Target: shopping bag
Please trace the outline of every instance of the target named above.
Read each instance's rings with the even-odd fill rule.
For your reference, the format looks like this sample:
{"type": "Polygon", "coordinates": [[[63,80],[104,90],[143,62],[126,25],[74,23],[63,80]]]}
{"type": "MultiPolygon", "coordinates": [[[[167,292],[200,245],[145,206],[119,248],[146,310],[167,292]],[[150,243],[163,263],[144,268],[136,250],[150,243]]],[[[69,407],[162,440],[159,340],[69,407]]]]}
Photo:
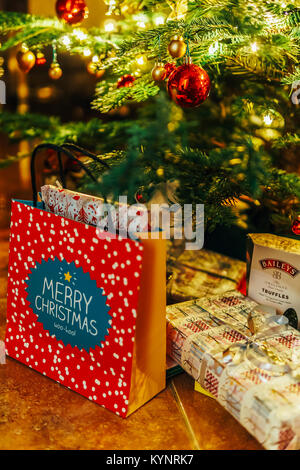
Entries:
{"type": "Polygon", "coordinates": [[[165,239],[131,240],[102,233],[95,227],[48,212],[37,201],[34,193],[34,202],[13,200],[12,204],[8,284],[7,329],[5,343],[7,355],[121,416],[126,417],[158,393],[165,387],[166,347],[165,340],[166,254],[165,239]]]}

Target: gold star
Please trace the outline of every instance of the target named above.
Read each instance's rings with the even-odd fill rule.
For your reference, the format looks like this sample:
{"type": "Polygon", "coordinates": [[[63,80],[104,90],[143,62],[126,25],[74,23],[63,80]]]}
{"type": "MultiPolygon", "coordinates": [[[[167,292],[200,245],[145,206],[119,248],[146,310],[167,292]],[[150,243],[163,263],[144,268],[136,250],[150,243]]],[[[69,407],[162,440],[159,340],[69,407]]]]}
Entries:
{"type": "Polygon", "coordinates": [[[70,282],[72,277],[69,272],[65,273],[64,272],[65,280],[66,281],[70,282]]]}

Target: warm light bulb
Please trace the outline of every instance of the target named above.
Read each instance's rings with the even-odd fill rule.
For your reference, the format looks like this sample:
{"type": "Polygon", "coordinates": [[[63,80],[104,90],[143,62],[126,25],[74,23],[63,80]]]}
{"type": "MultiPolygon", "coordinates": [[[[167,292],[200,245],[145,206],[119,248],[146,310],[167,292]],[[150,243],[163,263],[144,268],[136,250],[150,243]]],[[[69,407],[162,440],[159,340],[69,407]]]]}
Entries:
{"type": "Polygon", "coordinates": [[[81,41],[86,39],[87,38],[87,34],[83,31],[79,29],[75,30],[74,29],[73,35],[74,33],[74,37],[75,35],[77,39],[81,41]]]}
{"type": "Polygon", "coordinates": [[[71,40],[69,36],[66,35],[61,38],[61,42],[66,46],[69,46],[71,44],[71,40]]]}
{"type": "Polygon", "coordinates": [[[140,65],[144,65],[145,64],[145,60],[144,56],[139,56],[136,58],[136,62],[140,65]]]}
{"type": "Polygon", "coordinates": [[[271,114],[266,114],[268,115],[265,115],[263,119],[266,125],[268,125],[268,126],[272,124],[273,120],[273,118],[269,115],[271,114]]]}
{"type": "Polygon", "coordinates": [[[86,57],[89,57],[92,53],[90,49],[89,48],[85,48],[83,51],[83,55],[86,57]]]}
{"type": "Polygon", "coordinates": [[[255,42],[251,44],[251,48],[252,52],[257,52],[258,48],[257,43],[255,42]]]}
{"type": "Polygon", "coordinates": [[[139,26],[141,28],[145,28],[146,26],[147,21],[147,17],[145,15],[141,14],[133,16],[133,18],[136,22],[138,27],[139,26]]]}
{"type": "Polygon", "coordinates": [[[106,32],[112,32],[116,30],[116,23],[114,21],[110,20],[109,20],[104,23],[104,28],[106,32]]]}
{"type": "Polygon", "coordinates": [[[219,44],[217,40],[216,42],[209,47],[209,54],[211,54],[211,55],[217,52],[219,47],[219,44]]]}
{"type": "Polygon", "coordinates": [[[162,16],[156,16],[154,19],[154,24],[157,26],[164,24],[165,20],[166,19],[162,16]]]}

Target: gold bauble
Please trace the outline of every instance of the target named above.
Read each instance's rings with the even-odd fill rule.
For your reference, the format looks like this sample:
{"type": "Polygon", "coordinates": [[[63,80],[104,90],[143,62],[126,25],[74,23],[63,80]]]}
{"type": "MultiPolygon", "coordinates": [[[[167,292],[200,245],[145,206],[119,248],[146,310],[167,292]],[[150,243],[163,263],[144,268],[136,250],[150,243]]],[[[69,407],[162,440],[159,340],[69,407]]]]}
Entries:
{"type": "Polygon", "coordinates": [[[56,80],[60,79],[63,73],[62,69],[60,68],[59,64],[55,63],[53,64],[52,64],[49,70],[49,77],[54,80],[56,80]]]}
{"type": "Polygon", "coordinates": [[[104,75],[105,71],[104,69],[100,69],[99,66],[100,64],[92,61],[87,64],[87,70],[91,75],[95,75],[97,77],[95,78],[100,78],[104,75]]]}
{"type": "Polygon", "coordinates": [[[163,63],[157,63],[152,70],[151,74],[154,81],[160,81],[165,79],[167,74],[163,63]]]}
{"type": "Polygon", "coordinates": [[[101,78],[102,78],[105,72],[105,69],[100,69],[96,71],[95,74],[96,78],[100,79],[101,78]]]}
{"type": "Polygon", "coordinates": [[[174,58],[180,58],[184,56],[186,52],[187,46],[182,36],[174,36],[168,46],[168,51],[170,55],[174,58]]]}
{"type": "Polygon", "coordinates": [[[36,58],[34,53],[28,50],[27,52],[19,51],[17,54],[17,60],[20,70],[24,72],[24,73],[28,73],[34,66],[36,61],[36,58]]]}

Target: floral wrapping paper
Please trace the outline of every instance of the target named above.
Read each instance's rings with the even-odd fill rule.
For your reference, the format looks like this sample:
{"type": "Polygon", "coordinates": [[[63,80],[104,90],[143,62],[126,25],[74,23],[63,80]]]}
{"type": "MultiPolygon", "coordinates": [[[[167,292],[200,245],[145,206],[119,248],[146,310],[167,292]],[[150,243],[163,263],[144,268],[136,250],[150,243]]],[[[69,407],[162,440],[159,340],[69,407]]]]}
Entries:
{"type": "MultiPolygon", "coordinates": [[[[100,214],[101,206],[106,203],[103,199],[65,189],[63,189],[50,185],[46,185],[41,188],[42,199],[45,205],[46,210],[55,214],[83,223],[94,226],[98,226],[101,219],[100,214]]],[[[117,210],[115,214],[112,213],[112,221],[117,230],[122,230],[127,231],[134,219],[134,217],[127,216],[127,205],[114,204],[117,210]]],[[[108,217],[104,217],[104,225],[107,225],[102,228],[107,228],[108,224],[108,217]]],[[[142,231],[148,231],[148,224],[145,224],[145,226],[141,227],[142,231]]],[[[140,207],[136,210],[141,214],[144,209],[140,207]]]]}
{"type": "Polygon", "coordinates": [[[214,295],[221,294],[235,289],[239,289],[243,280],[246,276],[246,263],[205,249],[197,251],[185,251],[175,260],[170,265],[168,269],[171,273],[168,285],[168,296],[172,302],[181,302],[194,299],[208,297],[214,295]]]}
{"type": "MultiPolygon", "coordinates": [[[[255,311],[254,320],[257,331],[262,331],[266,324],[266,315],[258,309],[258,304],[237,292],[233,291],[223,295],[201,300],[195,300],[174,305],[167,307],[167,344],[168,354],[175,360],[204,388],[208,391],[267,449],[277,450],[292,449],[300,449],[300,380],[297,368],[300,363],[300,333],[290,326],[280,329],[273,328],[274,334],[258,335],[255,342],[260,350],[267,350],[277,357],[278,362],[292,368],[287,372],[279,372],[271,367],[269,371],[264,368],[259,368],[258,363],[249,359],[243,348],[253,337],[248,318],[255,311]]],[[[272,319],[269,328],[273,326],[272,319]]]]}

